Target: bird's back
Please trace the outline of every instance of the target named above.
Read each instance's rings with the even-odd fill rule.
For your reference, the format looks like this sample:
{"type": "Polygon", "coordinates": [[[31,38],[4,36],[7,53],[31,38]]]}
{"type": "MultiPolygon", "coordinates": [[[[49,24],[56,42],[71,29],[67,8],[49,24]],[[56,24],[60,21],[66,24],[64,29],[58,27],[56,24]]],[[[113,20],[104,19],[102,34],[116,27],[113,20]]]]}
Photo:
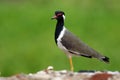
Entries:
{"type": "Polygon", "coordinates": [[[88,46],[84,43],[77,37],[70,32],[66,29],[64,34],[62,38],[61,37],[61,42],[65,47],[65,48],[69,49],[68,50],[71,54],[83,56],[88,57],[96,57],[94,58],[100,57],[104,57],[101,55],[96,51],[88,46]]]}

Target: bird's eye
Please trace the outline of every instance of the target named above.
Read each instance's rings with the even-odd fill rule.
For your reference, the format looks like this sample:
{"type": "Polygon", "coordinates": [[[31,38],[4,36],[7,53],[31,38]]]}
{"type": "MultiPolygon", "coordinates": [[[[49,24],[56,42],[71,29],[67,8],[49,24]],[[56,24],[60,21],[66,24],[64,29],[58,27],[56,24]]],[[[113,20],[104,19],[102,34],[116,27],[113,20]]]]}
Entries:
{"type": "Polygon", "coordinates": [[[63,13],[59,13],[58,15],[57,13],[57,16],[61,16],[62,14],[63,13]]]}

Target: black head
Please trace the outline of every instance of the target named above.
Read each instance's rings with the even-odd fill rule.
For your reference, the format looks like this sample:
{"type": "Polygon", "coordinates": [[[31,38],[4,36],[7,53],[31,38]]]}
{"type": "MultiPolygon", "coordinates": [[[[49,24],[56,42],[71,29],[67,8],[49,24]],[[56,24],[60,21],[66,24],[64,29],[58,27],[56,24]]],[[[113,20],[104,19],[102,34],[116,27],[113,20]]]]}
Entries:
{"type": "Polygon", "coordinates": [[[62,11],[55,11],[55,16],[51,18],[54,19],[60,20],[63,19],[61,20],[65,19],[65,13],[62,11]]]}

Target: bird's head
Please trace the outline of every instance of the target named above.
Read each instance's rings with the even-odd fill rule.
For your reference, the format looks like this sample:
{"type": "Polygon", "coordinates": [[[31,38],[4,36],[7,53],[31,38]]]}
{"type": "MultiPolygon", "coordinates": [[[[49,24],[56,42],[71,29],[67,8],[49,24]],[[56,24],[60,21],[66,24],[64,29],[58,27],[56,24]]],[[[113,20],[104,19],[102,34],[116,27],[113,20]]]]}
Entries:
{"type": "Polygon", "coordinates": [[[53,19],[62,20],[66,19],[65,18],[65,13],[62,11],[55,11],[55,16],[51,18],[53,19]]]}

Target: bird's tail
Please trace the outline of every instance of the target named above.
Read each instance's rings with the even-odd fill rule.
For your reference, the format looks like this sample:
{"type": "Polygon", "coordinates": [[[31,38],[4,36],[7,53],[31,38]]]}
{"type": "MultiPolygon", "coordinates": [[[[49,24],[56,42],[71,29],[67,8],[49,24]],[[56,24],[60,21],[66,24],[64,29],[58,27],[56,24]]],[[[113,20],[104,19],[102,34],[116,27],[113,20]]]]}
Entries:
{"type": "Polygon", "coordinates": [[[106,63],[109,63],[109,58],[105,56],[100,59],[106,63]]]}

